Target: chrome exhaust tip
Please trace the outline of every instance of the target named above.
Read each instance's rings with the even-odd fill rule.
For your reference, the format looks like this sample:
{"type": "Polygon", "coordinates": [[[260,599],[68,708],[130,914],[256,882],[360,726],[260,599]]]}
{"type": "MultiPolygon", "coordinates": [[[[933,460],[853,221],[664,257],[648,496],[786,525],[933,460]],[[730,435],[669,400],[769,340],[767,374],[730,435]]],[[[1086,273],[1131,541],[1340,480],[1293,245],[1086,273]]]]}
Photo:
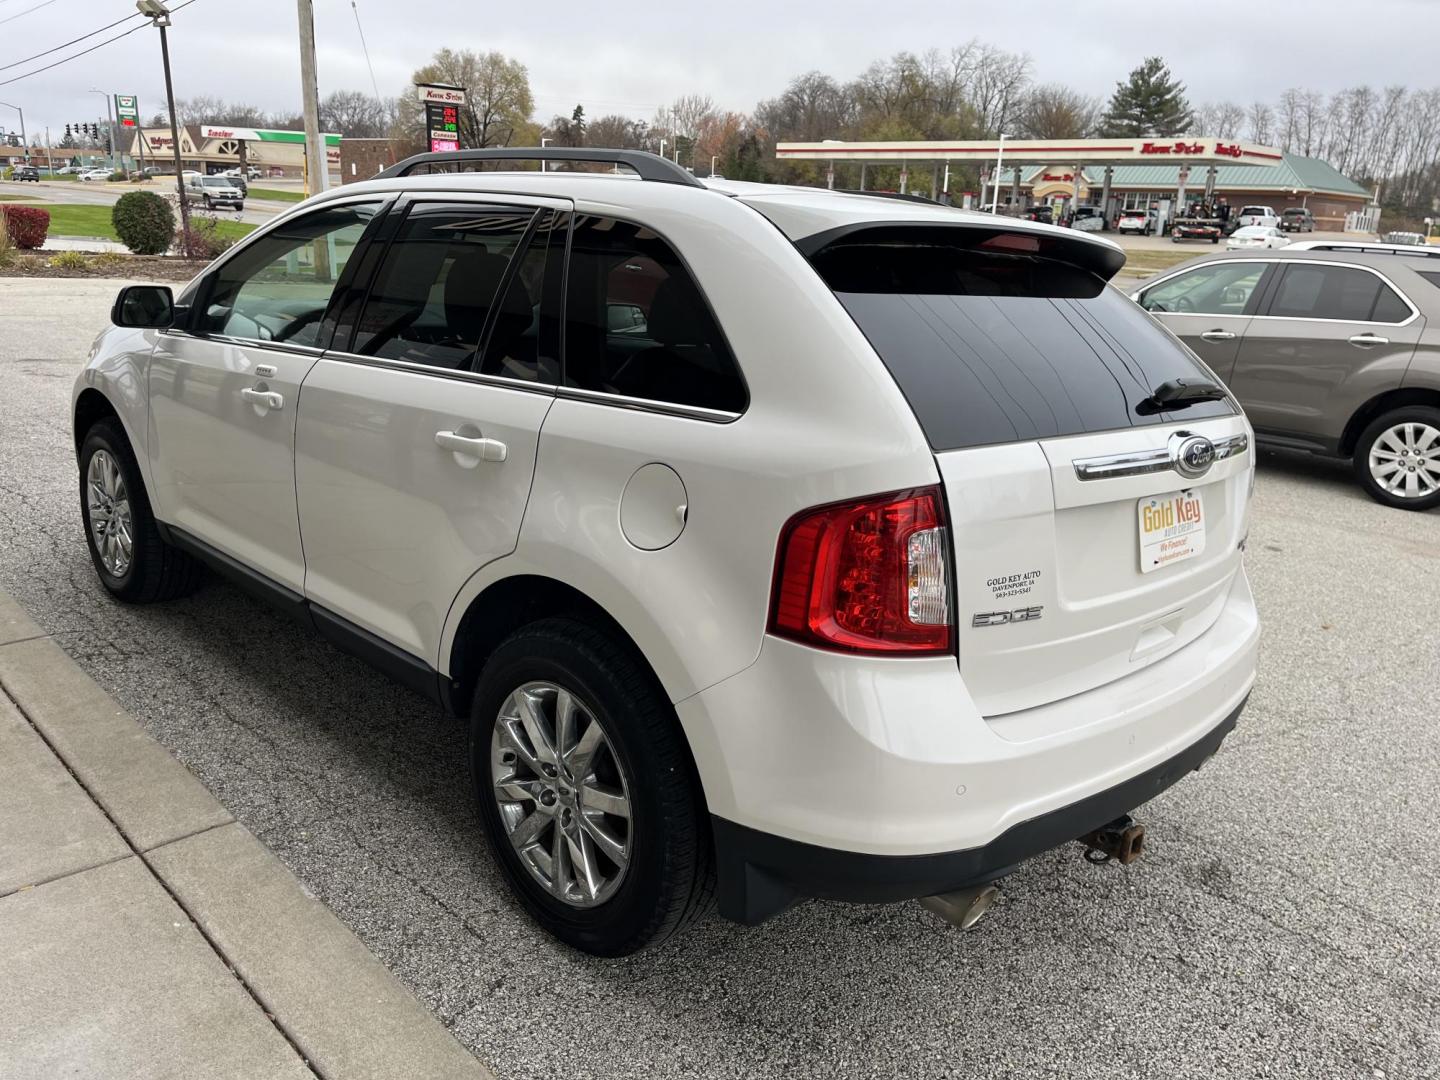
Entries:
{"type": "Polygon", "coordinates": [[[960,930],[968,930],[974,927],[992,907],[1001,894],[994,884],[983,884],[959,890],[921,898],[918,903],[960,930]]]}

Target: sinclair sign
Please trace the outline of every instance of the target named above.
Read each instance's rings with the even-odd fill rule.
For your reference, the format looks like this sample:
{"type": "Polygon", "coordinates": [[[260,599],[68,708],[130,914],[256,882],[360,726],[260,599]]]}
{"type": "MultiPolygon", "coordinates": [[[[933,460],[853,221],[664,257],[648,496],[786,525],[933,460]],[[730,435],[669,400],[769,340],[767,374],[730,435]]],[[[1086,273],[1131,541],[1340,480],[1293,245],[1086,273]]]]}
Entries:
{"type": "Polygon", "coordinates": [[[118,124],[123,129],[136,129],[139,125],[139,113],[138,98],[133,95],[127,95],[115,94],[115,112],[118,124]]]}

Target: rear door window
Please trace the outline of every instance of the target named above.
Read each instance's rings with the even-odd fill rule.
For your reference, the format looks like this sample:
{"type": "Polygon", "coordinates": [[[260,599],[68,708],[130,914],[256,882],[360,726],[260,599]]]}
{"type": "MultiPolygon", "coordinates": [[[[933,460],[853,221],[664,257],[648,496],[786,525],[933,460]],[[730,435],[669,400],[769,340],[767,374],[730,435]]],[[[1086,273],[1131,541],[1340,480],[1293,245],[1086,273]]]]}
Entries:
{"type": "Polygon", "coordinates": [[[1377,275],[1360,268],[1292,263],[1287,265],[1266,314],[1276,317],[1322,319],[1349,322],[1377,321],[1398,322],[1408,317],[1410,311],[1377,275]]]}
{"type": "MultiPolygon", "coordinates": [[[[537,213],[536,209],[473,204],[420,204],[413,206],[386,251],[357,326],[350,352],[448,369],[469,369],[513,258],[528,233],[537,213]]],[[[515,303],[525,310],[509,313],[521,317],[495,321],[508,334],[520,320],[528,329],[534,313],[520,296],[515,303]]]]}
{"type": "Polygon", "coordinates": [[[1135,304],[1096,275],[1059,261],[1005,251],[1003,234],[977,247],[971,231],[898,226],[871,229],[836,240],[811,256],[813,264],[870,341],[908,399],[933,448],[938,451],[1205,418],[1234,412],[1227,401],[1200,403],[1173,414],[1138,409],[1161,383],[1177,378],[1212,379],[1212,375],[1135,304]]]}

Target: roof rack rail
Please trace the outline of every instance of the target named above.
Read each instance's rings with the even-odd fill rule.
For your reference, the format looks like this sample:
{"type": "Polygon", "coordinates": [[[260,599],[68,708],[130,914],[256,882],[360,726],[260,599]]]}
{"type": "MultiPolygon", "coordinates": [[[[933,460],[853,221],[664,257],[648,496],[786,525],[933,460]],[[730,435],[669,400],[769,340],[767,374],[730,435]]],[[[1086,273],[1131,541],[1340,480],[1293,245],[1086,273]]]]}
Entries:
{"type": "Polygon", "coordinates": [[[464,163],[507,160],[528,161],[582,162],[623,165],[633,170],[641,180],[697,187],[705,187],[692,174],[674,162],[645,151],[594,148],[540,147],[513,148],[506,147],[417,154],[405,159],[379,173],[377,178],[405,177],[421,166],[458,166],[464,163]]]}

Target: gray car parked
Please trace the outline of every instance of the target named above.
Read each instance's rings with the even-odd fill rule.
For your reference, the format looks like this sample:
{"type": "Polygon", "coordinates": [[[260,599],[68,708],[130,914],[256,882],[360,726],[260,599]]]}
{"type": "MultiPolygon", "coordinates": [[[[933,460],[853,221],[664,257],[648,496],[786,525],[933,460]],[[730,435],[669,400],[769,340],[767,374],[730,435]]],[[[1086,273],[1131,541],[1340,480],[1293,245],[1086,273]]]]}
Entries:
{"type": "Polygon", "coordinates": [[[1182,340],[1225,382],[1248,414],[1261,443],[1353,459],[1358,481],[1378,502],[1420,511],[1440,505],[1440,251],[1389,249],[1377,245],[1307,242],[1304,247],[1203,257],[1178,266],[1132,293],[1133,297],[1182,340]]]}

